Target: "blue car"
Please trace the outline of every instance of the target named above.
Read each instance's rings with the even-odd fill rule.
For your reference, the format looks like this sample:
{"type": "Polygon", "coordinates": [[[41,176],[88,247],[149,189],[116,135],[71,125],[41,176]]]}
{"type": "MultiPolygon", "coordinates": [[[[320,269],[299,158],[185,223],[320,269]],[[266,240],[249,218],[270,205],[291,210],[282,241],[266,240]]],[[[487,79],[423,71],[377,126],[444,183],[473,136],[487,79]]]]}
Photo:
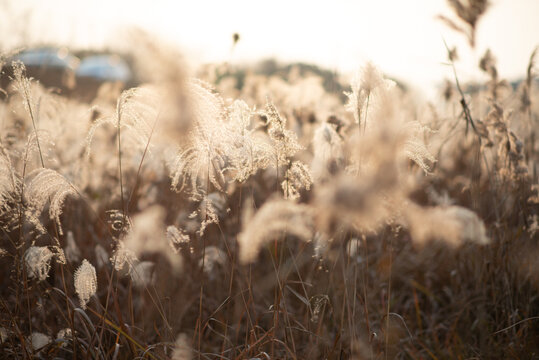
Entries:
{"type": "Polygon", "coordinates": [[[10,58],[6,63],[3,69],[2,80],[2,87],[5,89],[8,83],[13,76],[12,62],[18,61],[24,63],[26,70],[26,76],[31,77],[38,81],[45,87],[54,88],[61,93],[69,92],[75,85],[75,72],[78,66],[79,62],[78,58],[70,54],[66,48],[61,48],[46,47],[25,50],[10,58]]]}
{"type": "Polygon", "coordinates": [[[132,85],[133,77],[131,69],[124,59],[117,55],[92,55],[84,57],[76,71],[76,77],[77,87],[76,94],[82,99],[86,101],[90,101],[96,97],[99,89],[105,83],[113,84],[115,88],[123,89],[132,85]]]}

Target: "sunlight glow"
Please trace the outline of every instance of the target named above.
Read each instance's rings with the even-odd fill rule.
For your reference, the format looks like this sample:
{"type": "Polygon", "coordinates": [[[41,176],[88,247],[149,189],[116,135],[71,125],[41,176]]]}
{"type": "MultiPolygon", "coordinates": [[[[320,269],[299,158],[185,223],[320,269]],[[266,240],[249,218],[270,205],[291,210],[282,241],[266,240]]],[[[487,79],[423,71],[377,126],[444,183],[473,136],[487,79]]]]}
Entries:
{"type": "MultiPolygon", "coordinates": [[[[452,15],[444,0],[380,1],[350,1],[316,2],[279,0],[268,3],[242,0],[226,1],[201,0],[196,2],[157,0],[152,2],[119,0],[113,1],[98,0],[91,2],[56,0],[44,2],[27,0],[5,4],[4,17],[20,24],[30,25],[25,34],[26,38],[35,42],[55,42],[80,47],[108,45],[118,43],[123,29],[134,26],[146,29],[178,45],[196,62],[243,62],[272,57],[285,61],[303,61],[316,63],[344,73],[354,71],[367,60],[371,60],[388,74],[424,89],[431,87],[450,75],[448,68],[440,64],[447,59],[442,38],[452,46],[457,45],[463,69],[471,69],[486,49],[490,48],[497,57],[501,75],[510,79],[523,76],[530,52],[539,44],[539,23],[535,20],[539,11],[539,2],[534,0],[493,0],[490,8],[478,26],[477,48],[472,51],[463,37],[448,28],[435,18],[438,14],[452,15]],[[232,35],[236,31],[242,36],[232,53],[232,35]]],[[[483,76],[477,72],[468,73],[463,70],[462,78],[472,79],[483,76]]]]}

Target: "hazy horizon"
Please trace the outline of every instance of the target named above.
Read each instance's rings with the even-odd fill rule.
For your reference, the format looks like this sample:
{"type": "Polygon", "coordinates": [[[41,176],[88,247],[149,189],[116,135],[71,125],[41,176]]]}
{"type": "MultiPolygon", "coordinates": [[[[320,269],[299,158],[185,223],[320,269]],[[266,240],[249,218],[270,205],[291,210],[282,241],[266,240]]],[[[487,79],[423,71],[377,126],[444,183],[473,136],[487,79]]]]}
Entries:
{"type": "MultiPolygon", "coordinates": [[[[514,1],[506,0],[491,1],[491,7],[477,25],[477,48],[472,50],[463,36],[450,29],[435,17],[440,14],[455,18],[444,0],[384,1],[374,2],[360,1],[354,3],[342,0],[331,4],[277,1],[268,6],[242,0],[227,2],[202,1],[195,3],[155,0],[150,10],[146,2],[109,1],[99,0],[89,3],[55,0],[45,3],[26,0],[18,2],[6,1],[0,4],[4,9],[3,24],[18,23],[24,33],[25,40],[34,43],[52,42],[73,47],[101,47],[120,43],[122,30],[134,26],[142,28],[178,46],[193,63],[230,61],[238,64],[270,58],[285,62],[304,62],[316,64],[344,74],[352,73],[367,60],[372,61],[385,73],[432,94],[435,86],[451,76],[450,69],[442,63],[447,59],[443,39],[451,46],[457,46],[460,59],[457,65],[460,77],[464,80],[483,81],[484,77],[477,68],[477,62],[488,47],[497,58],[500,76],[512,80],[524,76],[529,56],[539,41],[539,22],[535,22],[535,14],[539,14],[539,2],[531,0],[514,1]],[[232,33],[240,33],[240,40],[232,53],[232,33]]],[[[3,47],[14,46],[4,41],[3,47]]]]}

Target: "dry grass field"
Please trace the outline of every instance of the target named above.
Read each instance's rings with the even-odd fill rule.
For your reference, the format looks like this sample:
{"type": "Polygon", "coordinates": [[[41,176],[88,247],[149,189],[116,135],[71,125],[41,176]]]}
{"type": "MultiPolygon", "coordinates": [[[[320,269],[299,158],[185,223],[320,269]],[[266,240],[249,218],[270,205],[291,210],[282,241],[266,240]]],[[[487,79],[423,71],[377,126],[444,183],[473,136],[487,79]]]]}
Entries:
{"type": "MultiPolygon", "coordinates": [[[[0,67],[10,74],[0,105],[0,358],[47,359],[539,359],[539,97],[533,53],[519,83],[510,83],[498,73],[495,54],[486,52],[478,66],[490,80],[473,86],[460,82],[457,70],[440,92],[439,103],[424,102],[371,63],[362,65],[355,78],[345,80],[313,67],[294,65],[269,73],[227,63],[205,65],[190,73],[176,50],[140,32],[133,53],[133,68],[141,84],[128,90],[105,83],[92,98],[55,93],[27,75],[24,64],[10,61],[10,54],[0,57],[0,67]]],[[[466,35],[472,48],[478,18],[483,15],[485,1],[454,2],[455,14],[441,19],[466,35]]],[[[448,68],[458,60],[454,51],[448,49],[448,68]]]]}

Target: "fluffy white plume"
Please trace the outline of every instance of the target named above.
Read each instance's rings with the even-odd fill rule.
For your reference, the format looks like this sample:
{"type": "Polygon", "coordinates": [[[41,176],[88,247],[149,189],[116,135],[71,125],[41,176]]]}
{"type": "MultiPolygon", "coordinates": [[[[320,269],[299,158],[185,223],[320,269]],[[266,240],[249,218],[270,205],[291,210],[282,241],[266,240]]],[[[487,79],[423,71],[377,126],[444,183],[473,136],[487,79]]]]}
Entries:
{"type": "Polygon", "coordinates": [[[29,278],[35,278],[39,281],[43,281],[48,277],[48,273],[50,269],[50,262],[54,255],[47,247],[42,247],[32,246],[27,249],[24,256],[29,278]]]}
{"type": "Polygon", "coordinates": [[[89,263],[85,258],[81,265],[76,271],[74,275],[74,280],[75,290],[78,295],[82,308],[85,309],[87,304],[92,296],[96,294],[97,288],[97,281],[96,272],[94,266],[89,263]]]}
{"type": "Polygon", "coordinates": [[[308,241],[312,240],[314,233],[313,219],[308,206],[281,199],[274,199],[266,202],[256,213],[252,218],[248,215],[244,215],[242,232],[238,236],[238,241],[240,245],[240,258],[241,262],[246,263],[254,261],[260,250],[268,241],[283,238],[287,235],[296,237],[304,241],[308,241]]]}
{"type": "Polygon", "coordinates": [[[483,221],[472,211],[466,208],[458,206],[438,207],[423,208],[415,206],[409,206],[405,216],[409,225],[412,240],[420,244],[424,243],[429,240],[437,239],[442,240],[451,245],[457,246],[467,241],[483,245],[490,242],[487,236],[483,221]]]}
{"type": "Polygon", "coordinates": [[[28,340],[28,341],[31,345],[32,350],[35,351],[40,349],[44,347],[50,343],[52,339],[48,336],[42,333],[38,332],[33,332],[30,336],[28,340]]]}
{"type": "Polygon", "coordinates": [[[42,168],[36,170],[29,175],[30,180],[25,188],[25,200],[32,212],[39,214],[44,211],[47,204],[49,204],[49,215],[50,219],[56,222],[60,234],[63,234],[60,219],[62,212],[62,208],[65,200],[68,195],[75,195],[79,194],[71,183],[59,173],[51,169],[42,168]]]}
{"type": "Polygon", "coordinates": [[[166,213],[163,207],[155,205],[134,216],[132,220],[132,226],[129,232],[121,242],[127,251],[132,253],[136,258],[145,253],[159,253],[166,257],[175,270],[179,270],[181,263],[181,257],[171,251],[165,228],[164,221],[166,213]]]}
{"type": "Polygon", "coordinates": [[[193,356],[192,350],[188,339],[189,339],[187,335],[182,333],[183,334],[179,334],[175,342],[174,347],[172,354],[172,360],[192,360],[193,356]]]}
{"type": "Polygon", "coordinates": [[[65,255],[67,260],[72,263],[76,263],[80,260],[81,252],[75,241],[74,236],[72,231],[68,231],[66,239],[67,244],[64,250],[65,255]]]}
{"type": "Polygon", "coordinates": [[[131,267],[130,274],[132,282],[135,287],[139,289],[143,289],[148,286],[154,283],[156,278],[155,277],[154,269],[155,265],[152,261],[142,261],[137,263],[131,267]]]}

